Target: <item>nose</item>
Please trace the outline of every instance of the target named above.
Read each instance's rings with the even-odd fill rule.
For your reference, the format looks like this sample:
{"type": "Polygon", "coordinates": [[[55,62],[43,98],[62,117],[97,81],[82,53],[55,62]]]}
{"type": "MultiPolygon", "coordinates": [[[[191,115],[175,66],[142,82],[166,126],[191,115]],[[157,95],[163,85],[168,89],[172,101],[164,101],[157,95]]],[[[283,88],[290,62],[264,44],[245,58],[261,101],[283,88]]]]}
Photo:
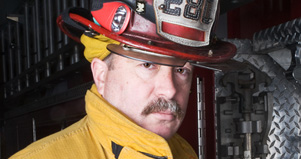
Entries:
{"type": "Polygon", "coordinates": [[[163,68],[161,68],[160,71],[161,73],[158,74],[156,81],[156,93],[158,97],[165,97],[167,99],[172,99],[175,95],[177,91],[176,86],[176,84],[174,78],[173,69],[171,68],[165,68],[163,72],[163,68]]]}

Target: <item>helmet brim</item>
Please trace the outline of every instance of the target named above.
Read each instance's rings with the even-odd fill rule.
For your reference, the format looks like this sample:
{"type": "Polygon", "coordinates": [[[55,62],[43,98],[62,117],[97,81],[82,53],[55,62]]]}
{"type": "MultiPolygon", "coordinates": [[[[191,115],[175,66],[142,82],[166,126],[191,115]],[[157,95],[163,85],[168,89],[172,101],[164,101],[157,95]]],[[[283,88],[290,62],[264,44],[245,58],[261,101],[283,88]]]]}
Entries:
{"type": "MultiPolygon", "coordinates": [[[[192,47],[178,44],[167,40],[163,38],[158,38],[158,35],[152,35],[140,36],[136,33],[129,29],[121,35],[116,34],[96,24],[92,20],[85,18],[88,16],[81,16],[75,13],[69,13],[69,17],[74,21],[80,25],[86,27],[86,30],[82,30],[81,32],[86,34],[88,29],[90,35],[97,34],[101,34],[107,37],[120,42],[120,43],[142,50],[155,53],[158,55],[163,55],[172,56],[181,59],[185,61],[197,61],[203,63],[217,63],[225,61],[233,57],[236,52],[236,48],[233,44],[219,40],[214,39],[208,46],[200,47],[192,47]],[[155,38],[152,36],[156,36],[155,38]]],[[[79,31],[76,31],[77,35],[73,34],[75,28],[65,23],[62,17],[58,17],[57,22],[62,31],[74,40],[79,41],[77,37],[79,31]]],[[[138,59],[142,58],[144,55],[139,56],[135,54],[135,58],[138,59]]],[[[113,51],[122,55],[125,53],[116,51],[113,51]]],[[[128,54],[126,56],[130,57],[134,55],[128,54]]],[[[135,16],[139,18],[139,15],[135,16]]]]}
{"type": "Polygon", "coordinates": [[[180,67],[184,66],[187,61],[187,60],[182,59],[171,56],[159,54],[152,52],[147,51],[138,49],[136,48],[125,45],[123,45],[109,44],[108,46],[107,44],[107,49],[113,53],[132,59],[150,63],[158,64],[163,65],[178,67],[180,67]]]}

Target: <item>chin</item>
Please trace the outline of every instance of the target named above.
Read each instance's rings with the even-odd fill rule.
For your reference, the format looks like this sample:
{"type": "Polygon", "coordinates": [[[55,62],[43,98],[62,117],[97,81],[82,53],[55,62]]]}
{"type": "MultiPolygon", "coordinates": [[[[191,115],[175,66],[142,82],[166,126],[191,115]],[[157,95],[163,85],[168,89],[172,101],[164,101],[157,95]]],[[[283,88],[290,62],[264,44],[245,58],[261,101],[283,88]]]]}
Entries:
{"type": "Polygon", "coordinates": [[[169,130],[164,130],[167,128],[163,129],[158,129],[157,131],[153,131],[153,132],[167,140],[171,138],[175,133],[176,131],[168,129],[169,130]]]}
{"type": "Polygon", "coordinates": [[[162,137],[166,140],[170,139],[174,134],[174,132],[171,136],[171,134],[165,135],[166,134],[163,135],[159,135],[162,137]]]}
{"type": "MultiPolygon", "coordinates": [[[[140,125],[142,127],[162,137],[167,140],[171,138],[177,131],[181,123],[181,121],[180,120],[166,121],[159,120],[155,120],[155,122],[146,122],[140,125]]],[[[153,119],[152,121],[154,121],[153,119]]]]}

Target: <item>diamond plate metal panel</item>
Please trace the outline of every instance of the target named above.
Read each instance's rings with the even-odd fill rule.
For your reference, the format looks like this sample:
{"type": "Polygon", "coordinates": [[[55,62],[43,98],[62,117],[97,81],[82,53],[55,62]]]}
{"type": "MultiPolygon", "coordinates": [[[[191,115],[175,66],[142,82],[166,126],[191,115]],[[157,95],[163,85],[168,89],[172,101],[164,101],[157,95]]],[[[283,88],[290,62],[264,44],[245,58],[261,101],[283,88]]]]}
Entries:
{"type": "Polygon", "coordinates": [[[292,44],[300,41],[301,39],[301,18],[299,18],[285,23],[260,31],[254,34],[253,39],[254,47],[254,51],[261,52],[265,52],[270,50],[277,49],[285,47],[285,45],[292,44]]]}
{"type": "MultiPolygon", "coordinates": [[[[272,92],[273,98],[273,104],[274,108],[271,128],[269,132],[268,139],[268,147],[269,153],[267,158],[272,159],[301,159],[300,155],[301,153],[301,85],[294,81],[290,81],[286,78],[284,72],[286,71],[281,67],[270,57],[266,54],[257,54],[252,51],[252,42],[248,40],[227,40],[233,43],[238,47],[238,52],[234,59],[238,61],[247,61],[263,72],[265,72],[268,76],[272,78],[272,84],[266,90],[272,92]]],[[[224,94],[227,94],[227,90],[217,85],[217,89],[216,96],[218,97],[224,94]]]]}

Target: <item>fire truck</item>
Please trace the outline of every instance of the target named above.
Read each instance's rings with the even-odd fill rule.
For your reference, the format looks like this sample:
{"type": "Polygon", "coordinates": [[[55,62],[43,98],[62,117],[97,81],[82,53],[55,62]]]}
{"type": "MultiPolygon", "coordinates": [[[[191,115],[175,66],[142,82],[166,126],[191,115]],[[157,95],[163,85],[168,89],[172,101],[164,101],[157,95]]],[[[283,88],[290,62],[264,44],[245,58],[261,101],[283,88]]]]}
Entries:
{"type": "MultiPolygon", "coordinates": [[[[220,0],[220,10],[218,24],[215,32],[218,37],[235,45],[237,50],[236,55],[231,59],[222,63],[197,63],[195,70],[187,115],[178,133],[190,143],[201,159],[301,159],[301,18],[301,1],[297,0],[220,0]]],[[[93,83],[89,62],[83,57],[83,45],[75,42],[57,28],[56,19],[62,11],[70,7],[76,7],[89,8],[90,0],[15,0],[0,2],[0,37],[1,67],[0,94],[1,108],[0,133],[0,158],[7,158],[31,143],[46,136],[64,129],[85,116],[84,95],[93,83]]]]}

